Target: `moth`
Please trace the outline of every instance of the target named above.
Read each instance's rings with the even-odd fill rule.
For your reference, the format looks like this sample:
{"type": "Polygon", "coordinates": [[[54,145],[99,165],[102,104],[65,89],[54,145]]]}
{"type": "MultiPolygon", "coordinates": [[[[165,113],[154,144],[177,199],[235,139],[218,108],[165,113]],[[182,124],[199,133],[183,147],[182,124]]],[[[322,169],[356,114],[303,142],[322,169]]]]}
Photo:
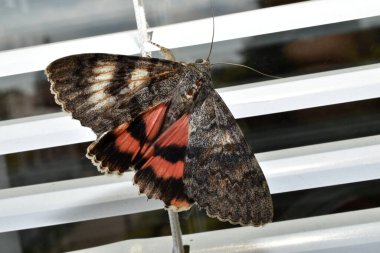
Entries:
{"type": "Polygon", "coordinates": [[[235,224],[260,226],[271,221],[273,214],[272,202],[268,186],[260,167],[235,120],[225,103],[214,89],[211,76],[211,66],[209,60],[198,60],[194,63],[186,63],[155,58],[94,53],[68,56],[54,61],[47,67],[45,72],[51,84],[51,90],[56,102],[60,105],[84,126],[91,128],[97,134],[97,139],[87,148],[87,156],[102,173],[121,174],[131,169],[135,171],[134,183],[138,185],[140,193],[144,193],[148,197],[162,200],[167,208],[177,211],[187,210],[195,203],[206,210],[208,215],[235,224]]]}

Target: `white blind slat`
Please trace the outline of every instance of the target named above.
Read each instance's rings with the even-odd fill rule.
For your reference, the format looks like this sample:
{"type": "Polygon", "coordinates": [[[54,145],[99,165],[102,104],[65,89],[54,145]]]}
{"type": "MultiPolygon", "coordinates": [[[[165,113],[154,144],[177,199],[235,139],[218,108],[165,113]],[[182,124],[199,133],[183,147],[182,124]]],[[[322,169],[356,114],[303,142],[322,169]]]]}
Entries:
{"type": "MultiPolygon", "coordinates": [[[[215,42],[296,29],[366,18],[380,15],[380,2],[376,0],[366,0],[365,3],[354,0],[315,0],[267,8],[221,16],[215,18],[216,31],[215,36],[215,42]]],[[[140,50],[137,44],[137,31],[132,31],[124,32],[62,42],[0,52],[0,77],[42,70],[51,62],[58,58],[72,54],[91,52],[125,54],[138,54],[140,50]]],[[[193,21],[153,28],[149,30],[154,31],[154,41],[168,48],[173,48],[210,43],[212,25],[211,18],[193,21]]]]}
{"type": "MultiPolygon", "coordinates": [[[[184,235],[183,238],[184,245],[190,245],[190,253],[227,253],[231,252],[246,253],[299,253],[303,252],[326,253],[369,252],[378,252],[380,245],[380,208],[372,209],[307,218],[273,223],[260,228],[244,227],[229,229],[193,234],[184,235]]],[[[99,253],[144,252],[148,253],[165,252],[171,252],[171,238],[169,236],[145,239],[140,239],[123,241],[92,248],[69,252],[72,253],[99,253]]]]}
{"type": "MultiPolygon", "coordinates": [[[[65,223],[146,211],[162,208],[162,201],[146,201],[145,195],[139,196],[137,189],[132,183],[133,172],[128,172],[123,177],[113,176],[100,176],[6,189],[0,191],[0,232],[10,231],[65,223]]],[[[287,149],[256,154],[258,160],[267,179],[272,194],[277,193],[355,182],[380,178],[380,156],[380,136],[367,137],[323,144],[287,149]]]]}
{"type": "MultiPolygon", "coordinates": [[[[309,75],[237,86],[220,89],[218,91],[236,118],[255,116],[327,105],[380,97],[380,64],[374,64],[365,66],[325,72],[309,75]]],[[[0,154],[6,154],[84,142],[94,140],[95,136],[90,129],[81,127],[78,121],[70,119],[69,115],[62,113],[46,115],[0,122],[0,154]]]]}

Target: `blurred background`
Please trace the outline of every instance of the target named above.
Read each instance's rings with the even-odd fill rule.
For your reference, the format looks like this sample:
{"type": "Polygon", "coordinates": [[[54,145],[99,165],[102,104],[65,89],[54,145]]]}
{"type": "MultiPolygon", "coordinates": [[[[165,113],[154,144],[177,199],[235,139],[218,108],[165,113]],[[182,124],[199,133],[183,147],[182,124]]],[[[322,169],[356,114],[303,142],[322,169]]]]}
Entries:
{"type": "MultiPolygon", "coordinates": [[[[380,17],[364,19],[215,43],[211,59],[215,62],[229,62],[247,65],[267,74],[286,77],[357,66],[380,62],[380,17]]],[[[0,0],[0,51],[136,29],[132,1],[112,0],[66,0],[0,0]]],[[[380,98],[241,119],[238,122],[255,152],[262,152],[380,134],[380,98]]],[[[129,239],[170,235],[167,213],[163,210],[144,213],[19,231],[0,234],[0,253],[5,245],[15,253],[60,252],[86,248],[129,239]]],[[[98,175],[96,168],[84,157],[88,143],[77,144],[0,156],[0,189],[98,175]]],[[[274,221],[279,221],[368,208],[380,206],[380,180],[363,182],[273,195],[275,211],[274,221]]],[[[49,85],[42,71],[0,78],[0,121],[61,111],[49,91],[49,85]]],[[[210,17],[212,12],[209,1],[199,0],[190,1],[178,0],[145,0],[147,21],[151,27],[210,17]]],[[[216,88],[271,79],[243,68],[216,64],[212,73],[216,88]]],[[[213,2],[215,16],[298,2],[290,0],[243,0],[237,1],[219,0],[213,2]]],[[[180,215],[183,233],[192,233],[226,228],[234,226],[207,217],[202,210],[193,209],[180,215]]],[[[196,58],[206,58],[210,44],[173,49],[178,60],[193,62],[196,58]]],[[[235,25],[247,29],[261,24],[240,24],[235,25]]],[[[216,26],[216,33],[223,28],[216,26]]],[[[213,29],[210,24],[210,38],[213,29]]],[[[278,22],[274,16],[273,22],[278,22]]]]}

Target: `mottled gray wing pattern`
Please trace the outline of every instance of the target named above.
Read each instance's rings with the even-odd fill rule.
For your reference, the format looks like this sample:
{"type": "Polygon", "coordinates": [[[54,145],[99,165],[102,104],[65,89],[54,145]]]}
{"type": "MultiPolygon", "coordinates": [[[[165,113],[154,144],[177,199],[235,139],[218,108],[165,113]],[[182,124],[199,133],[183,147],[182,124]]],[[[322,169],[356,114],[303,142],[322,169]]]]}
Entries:
{"type": "Polygon", "coordinates": [[[271,221],[273,214],[272,201],[266,180],[238,125],[227,107],[215,90],[210,88],[205,94],[209,93],[204,101],[196,105],[190,119],[189,140],[185,162],[184,181],[186,194],[196,202],[200,207],[205,208],[209,216],[216,217],[221,220],[244,225],[262,225],[271,221]]]}
{"type": "Polygon", "coordinates": [[[48,66],[45,72],[51,84],[51,90],[55,97],[57,103],[61,105],[65,111],[71,112],[74,118],[79,120],[83,125],[91,128],[98,136],[124,123],[129,123],[141,113],[160,103],[169,101],[183,67],[180,63],[152,58],[104,54],[81,54],[66,57],[56,60],[48,66]]]}

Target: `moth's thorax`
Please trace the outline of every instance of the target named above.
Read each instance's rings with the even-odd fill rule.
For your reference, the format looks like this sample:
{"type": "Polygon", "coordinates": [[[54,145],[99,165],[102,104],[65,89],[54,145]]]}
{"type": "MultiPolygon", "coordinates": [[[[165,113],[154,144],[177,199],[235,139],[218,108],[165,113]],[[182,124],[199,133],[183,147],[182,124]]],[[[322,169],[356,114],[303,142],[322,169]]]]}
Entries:
{"type": "Polygon", "coordinates": [[[204,75],[206,75],[210,76],[211,74],[211,65],[209,61],[204,59],[200,59],[193,63],[188,64],[188,66],[192,66],[198,70],[198,71],[204,75]]]}
{"type": "Polygon", "coordinates": [[[180,77],[178,80],[178,84],[176,87],[170,100],[170,105],[168,110],[167,115],[166,121],[164,125],[164,128],[169,126],[178,119],[181,115],[186,114],[190,114],[195,102],[197,101],[198,95],[203,87],[211,85],[210,66],[209,62],[203,62],[201,63],[189,63],[191,64],[182,63],[185,67],[181,70],[180,77]]]}

